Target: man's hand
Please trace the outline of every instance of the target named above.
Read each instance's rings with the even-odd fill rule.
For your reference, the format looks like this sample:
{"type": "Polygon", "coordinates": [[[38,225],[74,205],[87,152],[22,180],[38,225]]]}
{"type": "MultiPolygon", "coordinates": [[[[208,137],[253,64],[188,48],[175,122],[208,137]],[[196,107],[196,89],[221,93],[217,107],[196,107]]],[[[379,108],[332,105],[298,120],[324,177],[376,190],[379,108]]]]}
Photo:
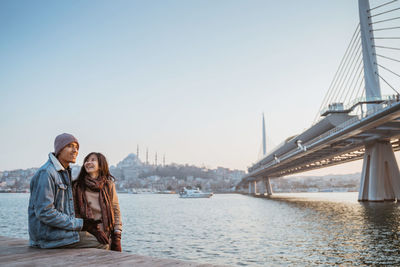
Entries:
{"type": "Polygon", "coordinates": [[[91,218],[87,219],[83,219],[83,224],[82,231],[88,231],[90,232],[97,229],[98,224],[101,223],[101,220],[95,220],[91,218]]]}

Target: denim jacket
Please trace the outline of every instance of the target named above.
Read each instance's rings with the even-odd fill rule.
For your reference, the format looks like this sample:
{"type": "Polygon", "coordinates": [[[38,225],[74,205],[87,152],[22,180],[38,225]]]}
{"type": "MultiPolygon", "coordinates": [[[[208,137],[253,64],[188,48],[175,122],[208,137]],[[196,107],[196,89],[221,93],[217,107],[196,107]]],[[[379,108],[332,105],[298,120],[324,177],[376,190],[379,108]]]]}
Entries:
{"type": "Polygon", "coordinates": [[[79,236],[78,231],[82,229],[83,224],[83,220],[79,218],[75,218],[70,169],[65,169],[54,155],[53,153],[49,153],[49,159],[35,174],[32,178],[30,184],[30,195],[28,211],[28,220],[29,228],[30,246],[45,248],[53,248],[79,242],[79,236]]]}

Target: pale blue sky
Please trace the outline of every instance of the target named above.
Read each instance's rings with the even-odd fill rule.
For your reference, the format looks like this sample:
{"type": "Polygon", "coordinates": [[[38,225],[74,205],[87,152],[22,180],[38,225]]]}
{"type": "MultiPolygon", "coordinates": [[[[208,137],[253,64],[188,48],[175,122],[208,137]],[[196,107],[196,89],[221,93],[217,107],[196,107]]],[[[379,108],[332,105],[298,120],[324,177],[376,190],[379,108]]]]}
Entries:
{"type": "MultiPolygon", "coordinates": [[[[91,151],[103,151],[111,164],[115,164],[139,146],[142,160],[148,146],[152,162],[156,150],[160,158],[166,153],[166,162],[186,163],[213,167],[220,166],[243,169],[256,161],[261,143],[261,113],[265,112],[269,147],[276,145],[289,136],[300,132],[311,125],[358,22],[357,1],[344,0],[270,1],[230,1],[226,0],[176,1],[21,1],[1,0],[0,5],[0,143],[0,170],[40,166],[47,158],[47,153],[53,150],[53,142],[56,135],[63,132],[73,133],[81,142],[78,164],[91,151]]],[[[351,167],[337,167],[331,172],[338,173],[359,171],[358,163],[351,167]]]]}

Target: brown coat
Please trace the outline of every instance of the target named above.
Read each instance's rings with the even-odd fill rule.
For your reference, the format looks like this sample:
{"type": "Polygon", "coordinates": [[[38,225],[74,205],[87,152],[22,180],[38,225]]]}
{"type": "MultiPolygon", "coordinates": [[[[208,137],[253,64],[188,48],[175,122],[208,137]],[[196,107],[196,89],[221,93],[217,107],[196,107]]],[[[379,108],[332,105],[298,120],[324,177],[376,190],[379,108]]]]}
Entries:
{"type": "MultiPolygon", "coordinates": [[[[110,191],[110,196],[112,200],[112,211],[114,215],[114,230],[117,231],[122,231],[122,222],[118,198],[116,191],[114,182],[110,181],[106,181],[109,183],[110,191]]],[[[102,219],[102,217],[101,210],[99,200],[99,192],[95,192],[88,189],[86,189],[85,194],[86,197],[89,205],[92,211],[95,220],[102,219]]],[[[104,231],[104,228],[102,223],[100,224],[99,225],[101,230],[104,231]]],[[[77,217],[80,217],[80,214],[76,214],[77,217]]],[[[74,189],[76,188],[76,184],[75,183],[74,189]]],[[[77,210],[76,207],[75,210],[77,210]]]]}

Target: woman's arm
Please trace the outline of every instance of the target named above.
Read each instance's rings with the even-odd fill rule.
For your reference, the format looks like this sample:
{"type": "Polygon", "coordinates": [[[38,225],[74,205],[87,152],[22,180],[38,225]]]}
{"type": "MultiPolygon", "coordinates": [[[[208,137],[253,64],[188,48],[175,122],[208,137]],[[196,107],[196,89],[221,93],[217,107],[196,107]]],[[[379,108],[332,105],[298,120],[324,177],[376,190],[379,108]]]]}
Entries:
{"type": "Polygon", "coordinates": [[[115,224],[114,227],[114,231],[122,231],[122,220],[120,210],[119,202],[117,194],[114,183],[111,183],[112,199],[112,203],[113,207],[115,224]]]}

